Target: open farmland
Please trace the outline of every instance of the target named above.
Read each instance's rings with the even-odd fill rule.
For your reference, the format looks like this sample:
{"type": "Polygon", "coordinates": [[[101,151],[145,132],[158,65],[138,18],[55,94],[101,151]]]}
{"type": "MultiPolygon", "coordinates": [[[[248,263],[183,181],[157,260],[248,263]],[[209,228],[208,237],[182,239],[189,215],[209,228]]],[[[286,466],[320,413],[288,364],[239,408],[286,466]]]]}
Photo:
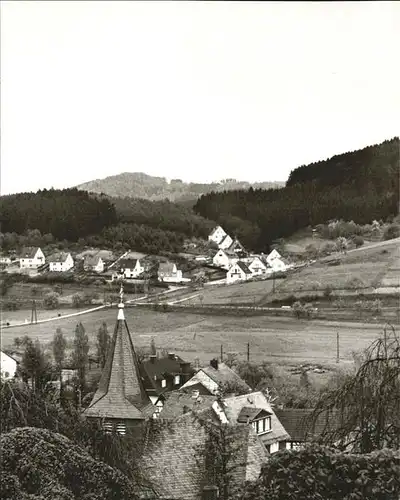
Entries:
{"type": "MultiPolygon", "coordinates": [[[[375,339],[382,334],[383,325],[377,324],[347,323],[299,320],[292,318],[261,316],[242,317],[225,315],[205,315],[182,312],[160,312],[139,308],[126,308],[126,316],[135,345],[139,347],[148,346],[153,336],[158,348],[171,350],[192,362],[196,357],[202,362],[219,355],[221,343],[225,353],[237,353],[243,359],[245,358],[246,346],[249,341],[252,361],[270,360],[278,364],[308,362],[317,362],[327,364],[335,363],[336,349],[336,334],[340,332],[340,358],[346,364],[352,360],[352,352],[366,347],[375,339]]],[[[50,342],[57,327],[61,328],[70,341],[73,337],[75,327],[78,321],[82,322],[89,336],[91,343],[94,344],[97,331],[102,322],[106,322],[108,329],[112,330],[116,317],[116,309],[105,309],[78,317],[59,319],[53,322],[2,329],[2,343],[4,347],[11,346],[15,337],[26,335],[39,339],[43,343],[50,342]]]]}
{"type": "Polygon", "coordinates": [[[312,265],[290,275],[276,289],[281,293],[293,293],[301,291],[322,291],[328,286],[335,290],[349,290],[354,289],[350,282],[355,279],[360,283],[357,289],[378,288],[389,271],[393,277],[392,267],[396,272],[395,260],[398,256],[399,243],[397,240],[384,242],[380,244],[351,251],[345,254],[324,258],[312,265]],[[332,265],[336,261],[338,265],[332,265]]]}

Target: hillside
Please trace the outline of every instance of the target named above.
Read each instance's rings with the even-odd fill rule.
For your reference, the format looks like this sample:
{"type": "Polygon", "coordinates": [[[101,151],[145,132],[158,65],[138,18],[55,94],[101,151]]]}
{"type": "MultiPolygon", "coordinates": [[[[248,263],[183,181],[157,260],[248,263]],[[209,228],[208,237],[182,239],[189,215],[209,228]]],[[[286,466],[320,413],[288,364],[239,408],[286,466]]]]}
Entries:
{"type": "Polygon", "coordinates": [[[300,229],[325,223],[333,219],[341,219],[362,224],[370,223],[374,220],[385,220],[398,214],[399,201],[400,145],[398,136],[388,141],[359,150],[338,155],[326,160],[300,167],[292,171],[284,189],[241,189],[208,194],[200,197],[194,208],[199,215],[218,222],[229,232],[237,235],[244,245],[255,250],[265,251],[275,239],[288,237],[300,229]]]}
{"type": "Polygon", "coordinates": [[[212,192],[220,192],[225,190],[242,189],[247,189],[251,187],[258,189],[278,188],[284,186],[284,182],[263,182],[251,184],[245,181],[238,181],[234,179],[227,179],[222,181],[209,184],[195,183],[186,183],[178,179],[173,179],[169,182],[163,177],[154,177],[143,173],[135,172],[125,172],[117,175],[95,180],[81,184],[76,188],[98,193],[103,193],[109,196],[116,197],[125,197],[142,198],[153,201],[168,199],[171,201],[188,203],[195,200],[200,196],[212,192]]]}

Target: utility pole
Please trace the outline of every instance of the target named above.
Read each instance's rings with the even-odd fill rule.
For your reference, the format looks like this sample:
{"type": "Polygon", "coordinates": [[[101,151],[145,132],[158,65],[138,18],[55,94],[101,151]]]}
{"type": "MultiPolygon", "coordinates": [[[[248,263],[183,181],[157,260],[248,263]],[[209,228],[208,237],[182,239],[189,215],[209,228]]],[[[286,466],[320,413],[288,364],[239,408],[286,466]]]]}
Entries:
{"type": "Polygon", "coordinates": [[[221,344],[220,349],[220,354],[221,364],[223,361],[223,344],[221,344]]]}
{"type": "Polygon", "coordinates": [[[275,291],[275,272],[273,272],[273,287],[272,292],[274,295],[275,291]]]}
{"type": "Polygon", "coordinates": [[[339,331],[337,331],[337,352],[336,363],[339,363],[339,331]]]}
{"type": "Polygon", "coordinates": [[[250,344],[248,341],[247,346],[247,362],[250,362],[250,344]]]}

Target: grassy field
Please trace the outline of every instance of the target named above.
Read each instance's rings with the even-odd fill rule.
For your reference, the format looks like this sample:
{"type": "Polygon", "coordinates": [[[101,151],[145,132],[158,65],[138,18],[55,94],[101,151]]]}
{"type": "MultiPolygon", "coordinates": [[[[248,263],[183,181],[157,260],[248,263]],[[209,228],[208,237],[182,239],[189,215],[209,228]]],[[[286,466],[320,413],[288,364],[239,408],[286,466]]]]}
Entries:
{"type": "MultiPolygon", "coordinates": [[[[347,323],[299,320],[291,318],[260,316],[251,317],[223,316],[210,316],[187,313],[158,312],[137,308],[126,308],[126,316],[135,345],[139,347],[149,346],[150,340],[154,337],[157,347],[175,352],[190,361],[197,359],[204,362],[220,354],[221,343],[225,353],[237,353],[241,359],[245,359],[247,342],[250,342],[250,356],[252,361],[268,360],[281,364],[297,364],[303,362],[311,362],[335,365],[337,331],[340,335],[340,353],[341,363],[345,365],[352,361],[352,352],[365,348],[375,339],[382,334],[383,325],[375,324],[347,323]]],[[[116,309],[106,309],[78,317],[61,319],[48,323],[10,328],[2,328],[2,347],[11,346],[15,337],[26,335],[37,338],[44,343],[51,341],[57,327],[61,328],[69,340],[73,339],[74,330],[78,321],[82,322],[89,336],[91,343],[94,344],[97,330],[104,321],[112,331],[116,317],[116,309]]]]}
{"type": "Polygon", "coordinates": [[[341,290],[349,288],[349,281],[354,278],[358,278],[363,285],[359,288],[378,287],[389,272],[391,277],[397,271],[398,263],[396,268],[394,262],[398,253],[398,242],[393,242],[389,241],[381,246],[363,248],[335,257],[339,261],[339,265],[328,265],[333,258],[329,257],[292,274],[277,287],[277,290],[282,293],[294,293],[300,291],[311,291],[324,290],[328,285],[336,290],[341,290]]]}

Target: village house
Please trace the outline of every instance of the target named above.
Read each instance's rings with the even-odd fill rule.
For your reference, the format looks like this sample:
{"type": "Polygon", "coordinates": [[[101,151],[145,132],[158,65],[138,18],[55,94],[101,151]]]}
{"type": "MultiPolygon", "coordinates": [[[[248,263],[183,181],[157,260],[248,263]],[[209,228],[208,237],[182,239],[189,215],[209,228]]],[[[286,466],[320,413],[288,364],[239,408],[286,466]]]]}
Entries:
{"type": "Polygon", "coordinates": [[[222,240],[227,236],[227,234],[221,226],[217,226],[217,227],[213,229],[213,230],[208,237],[208,241],[211,241],[219,245],[222,240]]]}
{"type": "Polygon", "coordinates": [[[238,374],[224,363],[220,363],[217,359],[213,359],[208,366],[200,368],[193,377],[184,384],[182,386],[180,390],[186,390],[195,391],[202,395],[215,395],[219,393],[224,386],[228,385],[232,386],[239,385],[250,392],[251,388],[240,378],[238,374]]]}
{"type": "Polygon", "coordinates": [[[268,267],[267,266],[258,256],[254,256],[247,259],[247,260],[242,259],[247,265],[253,276],[265,275],[267,272],[268,267]]]}
{"type": "Polygon", "coordinates": [[[25,247],[22,251],[19,258],[20,264],[20,268],[23,269],[37,268],[45,264],[45,257],[42,251],[39,247],[25,247]]]}
{"type": "Polygon", "coordinates": [[[228,270],[238,259],[237,255],[235,253],[228,250],[219,249],[214,256],[212,260],[213,265],[228,270]]]}
{"type": "Polygon", "coordinates": [[[48,260],[49,264],[49,271],[54,272],[66,272],[74,267],[74,260],[69,252],[60,252],[50,256],[48,260]]]}
{"type": "Polygon", "coordinates": [[[124,276],[124,278],[128,279],[132,278],[136,278],[142,274],[145,270],[141,263],[139,259],[130,258],[121,259],[118,263],[118,267],[120,271],[124,276]]]}
{"type": "Polygon", "coordinates": [[[246,263],[241,261],[238,261],[232,265],[229,269],[226,274],[226,281],[228,284],[233,283],[239,281],[245,281],[251,278],[253,273],[249,268],[246,263]]]}
{"type": "Polygon", "coordinates": [[[224,249],[222,250],[229,249],[230,249],[233,243],[233,239],[227,234],[221,241],[218,245],[219,249],[224,249]]]}
{"type": "Polygon", "coordinates": [[[98,255],[89,255],[91,254],[84,256],[84,261],[83,266],[85,271],[88,272],[93,272],[100,273],[104,272],[105,265],[103,259],[98,255]]]}
{"type": "Polygon", "coordinates": [[[229,248],[230,251],[234,252],[239,255],[242,254],[246,254],[246,251],[244,247],[236,237],[229,248]]]}
{"type": "Polygon", "coordinates": [[[155,354],[151,354],[148,360],[141,361],[140,368],[146,391],[152,403],[155,405],[157,414],[162,410],[165,394],[169,392],[178,390],[185,382],[191,378],[194,372],[189,362],[184,361],[183,359],[173,353],[169,353],[167,357],[159,357],[155,354]]]}
{"type": "Polygon", "coordinates": [[[283,272],[287,270],[288,266],[282,257],[277,250],[273,249],[270,253],[265,259],[270,268],[272,272],[283,272]]]}
{"type": "Polygon", "coordinates": [[[19,363],[13,356],[9,355],[2,351],[0,351],[1,357],[0,361],[1,361],[0,368],[1,366],[1,379],[5,380],[9,380],[14,378],[16,374],[18,365],[19,363]]]}
{"type": "Polygon", "coordinates": [[[169,282],[173,283],[185,281],[190,281],[190,278],[183,278],[181,270],[178,270],[176,264],[172,262],[161,262],[159,265],[157,274],[159,282],[169,282]]]}

